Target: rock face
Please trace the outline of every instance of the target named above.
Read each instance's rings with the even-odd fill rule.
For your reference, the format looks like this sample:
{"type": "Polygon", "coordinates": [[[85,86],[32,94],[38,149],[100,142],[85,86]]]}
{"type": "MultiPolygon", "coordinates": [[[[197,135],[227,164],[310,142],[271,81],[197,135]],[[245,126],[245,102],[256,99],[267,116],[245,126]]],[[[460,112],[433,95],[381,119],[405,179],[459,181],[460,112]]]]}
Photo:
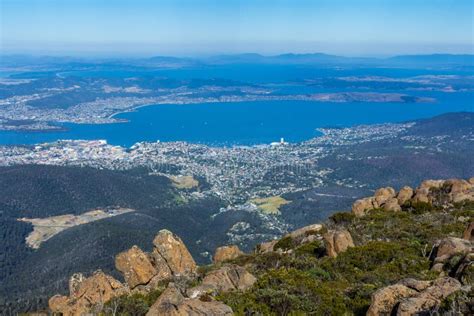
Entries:
{"type": "Polygon", "coordinates": [[[311,233],[316,233],[320,231],[323,227],[323,225],[319,224],[313,224],[311,225],[305,226],[295,230],[286,235],[287,236],[289,236],[295,239],[301,238],[306,236],[311,233]]]}
{"type": "Polygon", "coordinates": [[[396,284],[385,287],[378,290],[373,294],[371,304],[367,313],[368,316],[385,315],[395,315],[404,316],[415,315],[419,313],[428,312],[441,304],[442,300],[453,293],[460,290],[461,286],[460,282],[453,278],[448,277],[439,279],[432,281],[420,281],[412,279],[406,279],[401,281],[396,284]]]}
{"type": "Polygon", "coordinates": [[[157,273],[156,269],[152,264],[147,254],[144,253],[141,249],[134,245],[132,248],[116,256],[115,263],[116,268],[124,275],[124,279],[131,288],[134,288],[139,285],[143,285],[148,283],[157,273]]]}
{"type": "Polygon", "coordinates": [[[143,252],[137,245],[117,255],[115,261],[116,268],[123,274],[126,284],[121,283],[110,276],[98,271],[88,278],[79,273],[72,276],[69,283],[69,297],[57,295],[48,300],[51,311],[67,315],[80,315],[91,312],[92,309],[108,301],[114,297],[129,293],[142,292],[147,292],[153,289],[162,280],[185,275],[191,275],[195,273],[197,267],[192,257],[184,244],[179,237],[166,230],[161,230],[154,239],[154,249],[151,254],[143,252]]]}
{"type": "Polygon", "coordinates": [[[468,240],[472,242],[474,241],[474,222],[470,222],[472,223],[469,223],[463,234],[463,239],[468,240]]]}
{"type": "Polygon", "coordinates": [[[168,230],[161,230],[154,239],[153,242],[154,247],[152,255],[156,262],[163,263],[164,260],[173,274],[174,275],[181,275],[195,273],[197,267],[195,262],[188,250],[180,238],[168,230]]]}
{"type": "Polygon", "coordinates": [[[463,285],[467,285],[472,286],[474,283],[474,252],[471,252],[462,259],[459,263],[457,268],[454,273],[454,277],[459,280],[463,285]]]}
{"type": "Polygon", "coordinates": [[[79,290],[80,284],[84,281],[85,277],[80,273],[76,273],[72,275],[69,280],[69,292],[71,296],[73,296],[77,295],[77,291],[79,290]]]}
{"type": "Polygon", "coordinates": [[[433,281],[432,285],[416,295],[412,297],[402,300],[398,308],[397,315],[404,316],[414,315],[421,312],[430,310],[440,305],[443,299],[462,288],[460,282],[453,278],[443,278],[433,281]]]}
{"type": "Polygon", "coordinates": [[[446,203],[456,203],[464,201],[474,201],[474,184],[472,178],[468,181],[461,179],[437,180],[429,180],[423,181],[419,187],[415,190],[407,186],[403,187],[397,194],[393,188],[387,187],[378,189],[372,197],[368,197],[355,201],[352,206],[352,211],[355,216],[360,217],[365,215],[369,210],[381,208],[387,211],[400,211],[402,205],[410,203],[426,203],[440,205],[446,205],[446,203]]]}
{"type": "Polygon", "coordinates": [[[402,210],[397,198],[390,198],[384,203],[383,208],[386,211],[391,211],[395,212],[400,211],[402,210]]]}
{"type": "Polygon", "coordinates": [[[450,191],[449,195],[451,200],[455,203],[460,202],[466,200],[474,201],[474,192],[472,191],[473,185],[467,181],[462,179],[451,179],[445,181],[445,185],[450,186],[450,191]]]}
{"type": "Polygon", "coordinates": [[[376,291],[372,296],[372,302],[367,312],[367,316],[391,315],[395,305],[403,299],[416,295],[417,291],[406,286],[402,284],[395,284],[383,288],[376,291]]]}
{"type": "Polygon", "coordinates": [[[326,245],[326,249],[328,256],[333,257],[337,257],[338,254],[345,251],[350,247],[354,247],[354,243],[350,234],[347,230],[339,230],[335,231],[329,231],[325,234],[323,236],[326,245]]]}
{"type": "Polygon", "coordinates": [[[463,239],[453,237],[449,237],[441,240],[437,248],[436,257],[434,261],[435,263],[444,262],[446,261],[455,255],[465,255],[472,251],[472,243],[463,239]]]}
{"type": "Polygon", "coordinates": [[[204,294],[222,292],[226,292],[232,290],[239,290],[243,291],[249,289],[256,282],[256,278],[242,267],[235,265],[227,265],[207,274],[203,279],[202,284],[188,290],[189,297],[194,298],[199,297],[204,294]]]}
{"type": "Polygon", "coordinates": [[[220,302],[214,301],[202,301],[198,299],[192,299],[186,298],[176,286],[171,282],[168,287],[161,295],[158,299],[152,306],[146,315],[149,316],[180,316],[195,315],[197,316],[202,315],[206,316],[215,315],[233,315],[232,309],[228,306],[220,302]]]}
{"type": "Polygon", "coordinates": [[[81,277],[79,279],[77,274],[73,277],[76,279],[70,283],[74,283],[73,292],[71,292],[69,297],[57,295],[52,297],[49,301],[49,307],[53,313],[61,313],[66,316],[71,315],[81,315],[90,312],[95,306],[99,306],[114,297],[128,293],[128,288],[112,277],[103,273],[102,271],[96,271],[91,277],[87,278],[81,277]]]}
{"type": "Polygon", "coordinates": [[[405,187],[401,188],[397,196],[397,198],[399,205],[403,205],[407,202],[412,198],[414,194],[414,190],[410,187],[408,186],[403,186],[405,187]]]}
{"type": "Polygon", "coordinates": [[[234,259],[238,257],[244,253],[239,249],[239,247],[235,245],[230,245],[232,246],[226,246],[218,247],[215,252],[213,259],[214,263],[217,263],[226,261],[234,259]]]}
{"type": "Polygon", "coordinates": [[[365,215],[367,211],[378,207],[378,205],[374,204],[375,200],[373,197],[367,197],[369,198],[365,198],[357,200],[353,203],[352,208],[352,212],[355,216],[360,217],[365,215]]]}
{"type": "Polygon", "coordinates": [[[375,200],[378,205],[382,205],[386,203],[389,200],[395,197],[396,193],[394,189],[391,187],[384,187],[386,188],[381,188],[376,191],[374,196],[375,200]]]}

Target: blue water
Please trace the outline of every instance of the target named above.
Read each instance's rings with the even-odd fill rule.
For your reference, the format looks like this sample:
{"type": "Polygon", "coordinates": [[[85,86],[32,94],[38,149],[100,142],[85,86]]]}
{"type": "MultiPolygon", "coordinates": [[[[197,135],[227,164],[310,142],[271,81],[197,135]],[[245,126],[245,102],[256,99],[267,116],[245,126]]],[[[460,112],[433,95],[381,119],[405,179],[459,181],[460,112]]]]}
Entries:
{"type": "Polygon", "coordinates": [[[319,135],[315,128],[329,126],[351,126],[361,124],[396,122],[432,117],[446,112],[473,111],[474,93],[431,93],[423,92],[423,95],[437,98],[437,103],[339,103],[280,101],[199,104],[187,105],[159,105],[143,107],[134,112],[120,114],[116,117],[130,121],[125,123],[95,125],[85,124],[65,124],[69,131],[61,132],[22,132],[0,131],[0,144],[31,144],[62,139],[105,139],[111,144],[129,146],[139,141],[184,141],[217,145],[247,145],[268,143],[279,140],[281,136],[291,142],[303,141],[319,135]]]}
{"type": "MultiPolygon", "coordinates": [[[[93,125],[65,124],[66,132],[24,132],[0,131],[0,144],[31,144],[54,141],[60,139],[105,139],[112,144],[130,146],[139,141],[184,141],[217,145],[248,145],[268,143],[278,140],[282,137],[291,142],[303,141],[319,135],[316,129],[320,127],[333,126],[345,127],[361,124],[369,124],[404,121],[432,117],[446,112],[474,111],[474,92],[449,93],[422,91],[403,91],[408,94],[436,98],[436,103],[335,103],[280,101],[225,103],[182,105],[159,105],[143,107],[134,112],[120,114],[116,117],[129,121],[125,123],[93,125]]],[[[409,77],[421,75],[451,74],[472,75],[461,70],[452,70],[380,68],[363,68],[357,67],[327,68],[293,65],[218,65],[175,69],[138,69],[96,68],[92,70],[80,70],[61,72],[61,76],[76,76],[106,78],[123,77],[155,76],[179,79],[208,78],[223,78],[240,81],[267,85],[281,94],[329,92],[345,91],[339,88],[334,90],[294,83],[304,79],[346,76],[374,76],[409,77]]],[[[29,78],[32,74],[26,73],[15,76],[29,78]]],[[[51,73],[40,73],[35,76],[51,76],[51,73]]],[[[401,92],[384,90],[383,92],[401,92]]]]}

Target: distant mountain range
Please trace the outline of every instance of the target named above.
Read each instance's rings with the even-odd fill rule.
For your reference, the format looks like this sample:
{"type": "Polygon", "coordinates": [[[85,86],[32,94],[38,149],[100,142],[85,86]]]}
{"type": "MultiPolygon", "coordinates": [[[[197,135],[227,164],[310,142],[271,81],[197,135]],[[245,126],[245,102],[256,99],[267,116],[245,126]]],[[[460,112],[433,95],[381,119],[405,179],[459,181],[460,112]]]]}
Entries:
{"type": "Polygon", "coordinates": [[[319,53],[296,54],[290,53],[268,56],[255,53],[239,54],[219,55],[215,56],[198,58],[186,57],[156,56],[148,58],[86,58],[63,56],[54,57],[48,56],[8,55],[2,56],[2,64],[16,66],[46,64],[67,64],[71,63],[88,64],[134,65],[149,66],[187,66],[210,65],[237,64],[281,64],[296,65],[300,64],[305,65],[346,65],[351,64],[356,65],[379,66],[414,67],[426,67],[463,66],[474,67],[474,54],[440,54],[418,55],[402,55],[386,58],[360,57],[348,57],[319,53]]]}

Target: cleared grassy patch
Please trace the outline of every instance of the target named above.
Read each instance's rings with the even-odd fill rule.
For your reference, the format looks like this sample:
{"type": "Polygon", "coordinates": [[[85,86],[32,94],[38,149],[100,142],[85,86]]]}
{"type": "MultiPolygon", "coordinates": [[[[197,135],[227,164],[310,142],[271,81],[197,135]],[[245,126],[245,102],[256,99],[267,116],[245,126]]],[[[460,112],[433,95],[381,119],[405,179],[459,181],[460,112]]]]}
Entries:
{"type": "Polygon", "coordinates": [[[276,215],[280,214],[279,208],[283,205],[287,204],[291,202],[285,199],[280,196],[272,196],[274,197],[260,198],[252,199],[250,202],[254,203],[261,210],[265,213],[267,214],[271,214],[276,215]]]}
{"type": "Polygon", "coordinates": [[[196,187],[199,185],[199,181],[197,180],[192,176],[170,176],[171,181],[172,179],[173,186],[179,189],[191,189],[196,187]]]}

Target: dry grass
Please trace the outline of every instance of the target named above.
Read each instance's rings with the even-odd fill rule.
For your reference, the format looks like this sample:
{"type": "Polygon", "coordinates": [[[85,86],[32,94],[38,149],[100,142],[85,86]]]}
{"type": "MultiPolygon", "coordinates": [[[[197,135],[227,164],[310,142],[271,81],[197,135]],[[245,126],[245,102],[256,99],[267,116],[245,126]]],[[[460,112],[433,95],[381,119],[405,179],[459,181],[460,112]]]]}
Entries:
{"type": "Polygon", "coordinates": [[[290,203],[290,201],[286,200],[280,196],[271,196],[273,197],[251,199],[253,200],[249,201],[251,202],[258,206],[258,208],[262,210],[264,213],[269,214],[273,214],[275,215],[280,214],[279,208],[283,205],[290,203]]]}

